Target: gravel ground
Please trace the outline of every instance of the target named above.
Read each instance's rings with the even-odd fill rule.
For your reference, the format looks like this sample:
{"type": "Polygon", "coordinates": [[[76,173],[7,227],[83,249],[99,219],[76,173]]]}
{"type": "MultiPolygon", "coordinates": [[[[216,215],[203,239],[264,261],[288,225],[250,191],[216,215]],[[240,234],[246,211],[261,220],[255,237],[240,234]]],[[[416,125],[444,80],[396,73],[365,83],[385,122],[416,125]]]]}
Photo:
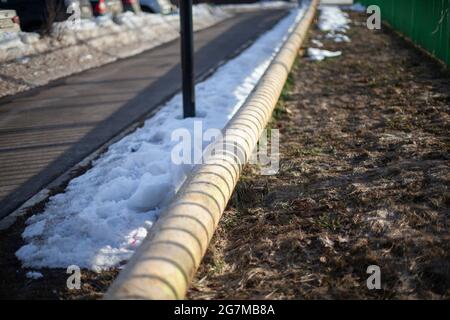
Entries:
{"type": "MultiPolygon", "coordinates": [[[[337,43],[323,40],[326,50],[343,50],[343,56],[322,62],[312,62],[303,57],[299,59],[287,84],[270,126],[281,130],[280,150],[282,155],[279,175],[261,177],[256,166],[247,166],[227,209],[188,295],[190,299],[431,299],[450,299],[449,184],[449,132],[450,76],[436,63],[385,27],[380,31],[370,31],[362,26],[363,16],[352,12],[351,43],[337,43]],[[381,269],[382,290],[368,290],[366,284],[368,265],[378,265],[381,269]]],[[[309,37],[317,39],[323,35],[317,30],[312,30],[309,37]]]]}

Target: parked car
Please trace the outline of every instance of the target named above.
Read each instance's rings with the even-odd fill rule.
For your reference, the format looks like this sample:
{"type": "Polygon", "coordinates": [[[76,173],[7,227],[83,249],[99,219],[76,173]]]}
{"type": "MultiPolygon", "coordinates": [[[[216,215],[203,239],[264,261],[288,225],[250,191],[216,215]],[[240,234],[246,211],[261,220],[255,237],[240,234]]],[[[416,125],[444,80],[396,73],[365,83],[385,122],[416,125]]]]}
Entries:
{"type": "Polygon", "coordinates": [[[172,3],[168,0],[140,0],[140,4],[143,11],[152,13],[156,13],[167,14],[172,12],[175,10],[175,6],[171,4],[172,3]]]}
{"type": "Polygon", "coordinates": [[[74,13],[68,9],[70,5],[75,5],[80,7],[81,18],[87,18],[92,17],[92,9],[89,0],[0,0],[0,9],[6,9],[15,10],[20,19],[20,25],[23,31],[36,31],[50,28],[52,23],[56,22],[64,21],[74,13]]]}
{"type": "Polygon", "coordinates": [[[0,10],[0,32],[16,32],[21,31],[20,26],[20,20],[15,10],[0,10]]]}
{"type": "Polygon", "coordinates": [[[139,2],[139,0],[122,0],[123,10],[126,11],[135,12],[133,13],[138,14],[142,12],[141,9],[139,2]]]}
{"type": "Polygon", "coordinates": [[[122,0],[90,0],[93,10],[93,12],[94,16],[98,16],[109,15],[115,16],[123,12],[123,9],[122,0]]]}

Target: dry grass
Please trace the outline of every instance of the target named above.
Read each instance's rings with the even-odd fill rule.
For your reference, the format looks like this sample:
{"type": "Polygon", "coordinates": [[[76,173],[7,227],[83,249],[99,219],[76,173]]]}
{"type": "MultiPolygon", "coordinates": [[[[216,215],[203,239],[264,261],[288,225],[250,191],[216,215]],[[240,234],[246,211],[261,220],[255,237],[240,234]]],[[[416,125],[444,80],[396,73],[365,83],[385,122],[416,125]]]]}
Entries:
{"type": "MultiPolygon", "coordinates": [[[[349,33],[353,42],[340,44],[324,41],[326,49],[344,51],[343,57],[319,63],[310,62],[303,58],[298,61],[270,126],[281,129],[281,161],[279,174],[275,176],[260,176],[256,167],[247,166],[226,211],[204,261],[189,293],[191,299],[265,298],[272,299],[341,299],[368,298],[383,299],[450,299],[449,184],[449,131],[450,77],[435,64],[388,31],[372,32],[355,23],[349,33]],[[380,266],[382,275],[382,290],[368,290],[366,286],[366,267],[374,264],[380,266]]],[[[321,33],[314,29],[310,37],[318,38],[321,33]]],[[[353,20],[361,22],[362,17],[352,13],[353,20]]]]}

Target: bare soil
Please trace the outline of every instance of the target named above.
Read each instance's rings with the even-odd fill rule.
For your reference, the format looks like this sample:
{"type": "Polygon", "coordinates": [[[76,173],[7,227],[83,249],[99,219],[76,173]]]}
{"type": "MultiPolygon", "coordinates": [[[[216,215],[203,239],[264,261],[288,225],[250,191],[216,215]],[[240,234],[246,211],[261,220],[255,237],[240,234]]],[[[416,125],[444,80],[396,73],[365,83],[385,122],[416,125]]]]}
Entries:
{"type": "MultiPolygon", "coordinates": [[[[339,43],[323,40],[327,50],[342,50],[342,57],[315,63],[304,57],[298,59],[275,113],[270,127],[280,129],[280,172],[273,176],[259,176],[257,166],[246,167],[188,295],[192,299],[450,299],[449,182],[450,75],[435,62],[385,27],[380,31],[371,31],[365,28],[363,15],[352,13],[351,43],[339,43]],[[381,268],[381,290],[368,290],[366,283],[370,264],[381,268]]],[[[314,29],[310,31],[310,39],[322,39],[323,33],[314,29]]]]}

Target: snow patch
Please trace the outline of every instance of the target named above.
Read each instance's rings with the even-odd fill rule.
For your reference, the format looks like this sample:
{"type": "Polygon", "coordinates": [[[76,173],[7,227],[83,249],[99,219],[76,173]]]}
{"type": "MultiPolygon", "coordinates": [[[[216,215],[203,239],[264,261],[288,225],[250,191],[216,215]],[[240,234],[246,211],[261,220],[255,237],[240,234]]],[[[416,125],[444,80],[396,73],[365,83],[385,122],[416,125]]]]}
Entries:
{"type": "MultiPolygon", "coordinates": [[[[349,22],[348,15],[341,10],[338,6],[323,5],[319,7],[320,13],[318,24],[318,26],[321,31],[326,32],[325,39],[330,39],[336,42],[351,42],[350,38],[345,33],[349,28],[349,22]]],[[[324,46],[322,42],[314,38],[311,43],[320,48],[308,48],[307,53],[308,58],[313,61],[322,61],[327,58],[337,57],[343,54],[341,51],[332,51],[321,49],[324,46]]]]}
{"type": "Polygon", "coordinates": [[[307,53],[309,59],[313,61],[321,61],[327,58],[336,57],[341,55],[343,53],[340,51],[332,51],[324,50],[316,48],[308,48],[307,53]]]}
{"type": "Polygon", "coordinates": [[[348,15],[344,12],[337,6],[320,6],[320,15],[318,23],[319,28],[321,31],[340,32],[346,32],[348,29],[348,24],[349,22],[348,15]]]}
{"type": "Polygon", "coordinates": [[[320,6],[320,14],[318,24],[319,29],[324,32],[327,32],[326,38],[333,39],[337,42],[350,42],[350,38],[344,34],[349,28],[350,19],[348,18],[348,14],[344,12],[337,6],[320,6]]]}
{"type": "MultiPolygon", "coordinates": [[[[28,226],[24,231],[22,235],[24,239],[31,238],[39,236],[43,233],[46,223],[46,222],[44,219],[43,221],[39,221],[35,223],[28,226]]],[[[29,220],[32,221],[32,219],[29,220]]]]}
{"type": "Polygon", "coordinates": [[[222,129],[244,102],[258,82],[297,21],[303,17],[305,10],[294,10],[271,30],[260,37],[253,45],[218,69],[210,78],[196,86],[196,92],[199,117],[185,119],[181,118],[182,100],[181,94],[176,95],[153,117],[145,122],[144,126],[109,147],[108,151],[95,161],[92,168],[69,183],[64,193],[56,195],[50,198],[43,213],[32,217],[27,222],[28,226],[23,234],[26,244],[15,253],[25,267],[66,267],[72,264],[98,271],[114,267],[130,257],[146,236],[149,230],[185,180],[192,167],[191,165],[174,165],[171,160],[171,151],[178,141],[172,141],[171,134],[175,129],[183,128],[189,130],[193,135],[195,122],[201,121],[203,132],[211,128],[222,129]]]}

